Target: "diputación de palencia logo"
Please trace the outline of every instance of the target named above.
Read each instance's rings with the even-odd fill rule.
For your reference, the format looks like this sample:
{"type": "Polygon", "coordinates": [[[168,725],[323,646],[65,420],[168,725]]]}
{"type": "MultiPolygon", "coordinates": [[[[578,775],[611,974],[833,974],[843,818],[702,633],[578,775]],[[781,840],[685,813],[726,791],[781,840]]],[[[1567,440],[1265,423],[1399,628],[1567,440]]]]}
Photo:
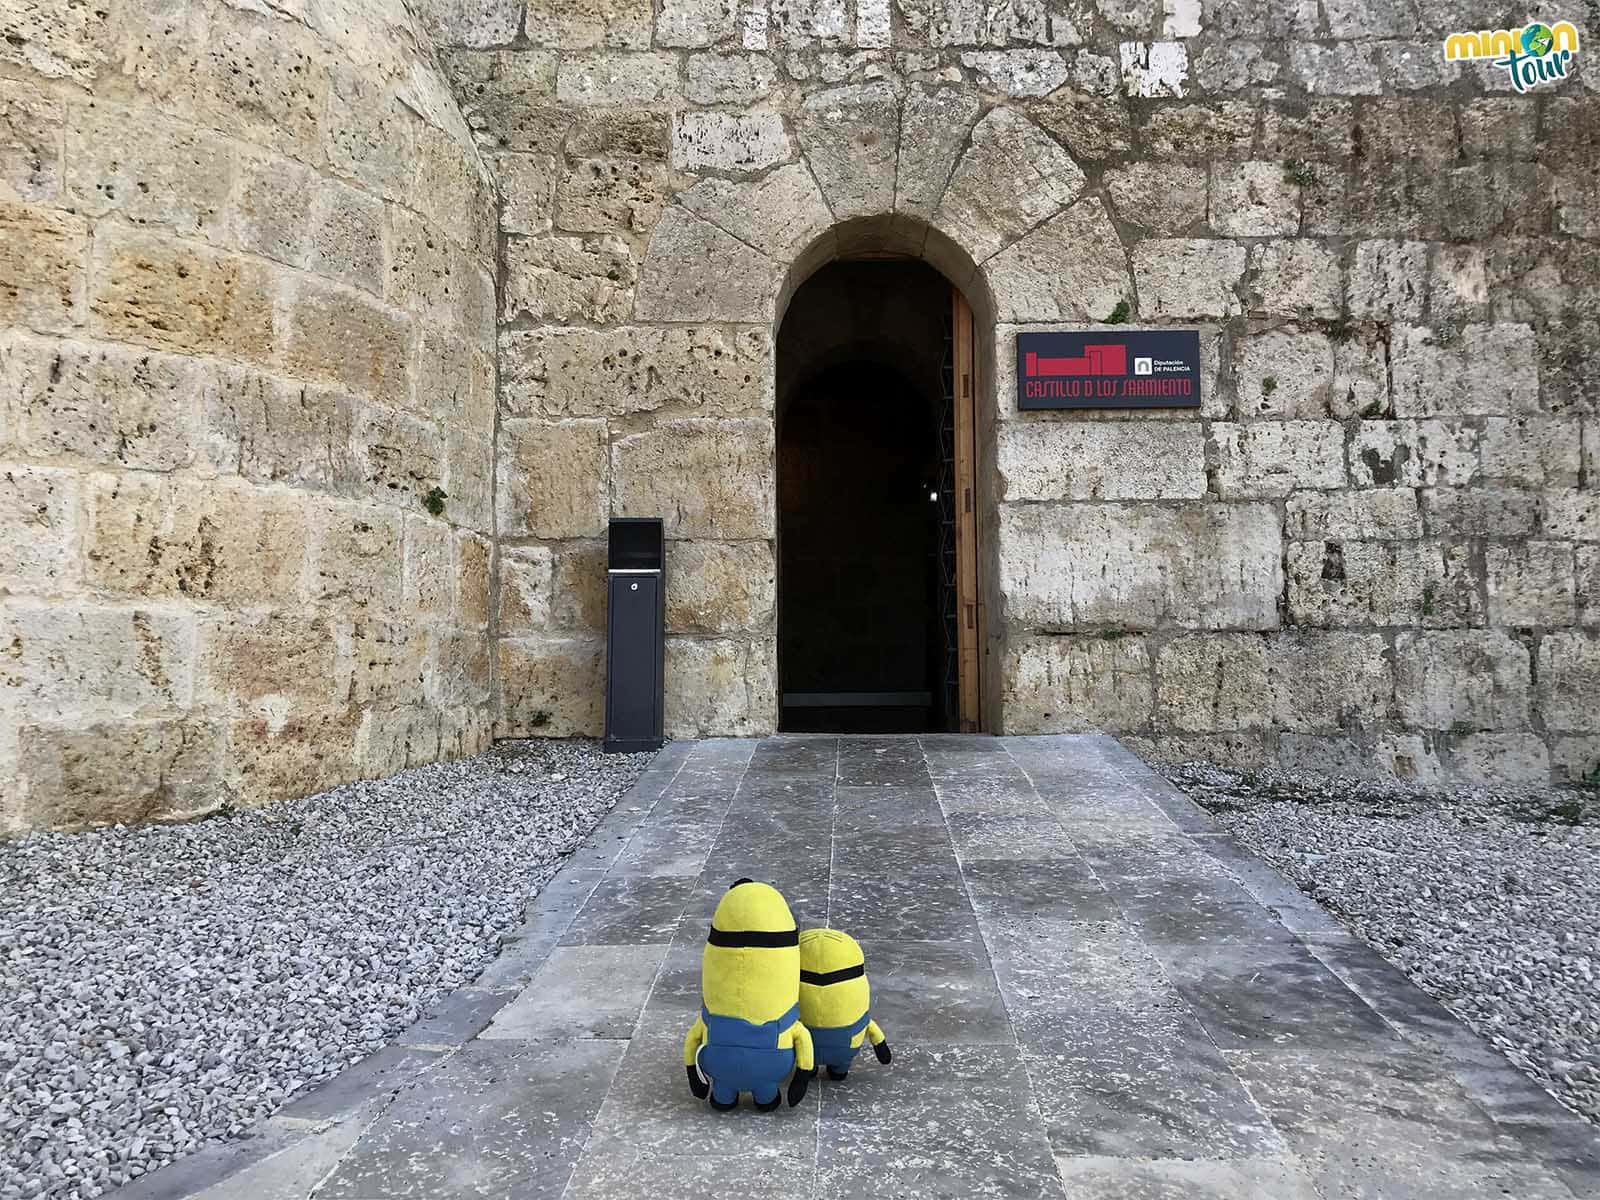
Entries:
{"type": "Polygon", "coordinates": [[[1565,79],[1580,46],[1579,32],[1571,22],[1559,21],[1550,26],[1536,21],[1518,29],[1489,30],[1449,34],[1444,44],[1445,60],[1491,60],[1492,65],[1506,69],[1516,91],[1520,93],[1540,84],[1565,79]]]}

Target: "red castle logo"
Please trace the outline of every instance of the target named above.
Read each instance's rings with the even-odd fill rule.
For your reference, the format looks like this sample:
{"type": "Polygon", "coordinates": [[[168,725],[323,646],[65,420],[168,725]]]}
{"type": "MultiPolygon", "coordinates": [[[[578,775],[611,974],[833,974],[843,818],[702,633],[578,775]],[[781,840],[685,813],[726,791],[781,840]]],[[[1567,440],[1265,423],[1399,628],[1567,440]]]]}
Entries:
{"type": "Polygon", "coordinates": [[[1033,351],[1025,354],[1025,373],[1028,378],[1071,376],[1127,376],[1127,358],[1125,345],[1087,344],[1081,357],[1042,357],[1033,351]]]}

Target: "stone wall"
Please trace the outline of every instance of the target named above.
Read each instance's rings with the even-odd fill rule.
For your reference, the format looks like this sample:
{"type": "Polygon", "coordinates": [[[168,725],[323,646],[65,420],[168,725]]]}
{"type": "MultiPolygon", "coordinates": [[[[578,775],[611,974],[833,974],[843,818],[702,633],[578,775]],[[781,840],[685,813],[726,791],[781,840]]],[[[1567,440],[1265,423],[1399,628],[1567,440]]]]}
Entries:
{"type": "Polygon", "coordinates": [[[668,728],[674,735],[763,733],[775,724],[774,338],[790,295],[826,261],[887,253],[925,259],[966,292],[978,320],[988,723],[1007,732],[1103,727],[1155,752],[1469,777],[1587,777],[1600,758],[1600,103],[1593,69],[1519,96],[1493,68],[1444,63],[1445,32],[1525,21],[1526,11],[1415,0],[422,0],[420,32],[403,0],[0,0],[0,828],[175,815],[284,795],[480,747],[492,733],[599,733],[603,690],[603,532],[609,515],[665,515],[670,533],[668,728]],[[1205,406],[1196,413],[1018,414],[1009,371],[1018,330],[1095,327],[1122,310],[1134,326],[1199,328],[1206,356],[1205,406]]]}
{"type": "Polygon", "coordinates": [[[401,0],[12,0],[0,4],[0,676],[0,830],[178,816],[289,795],[481,748],[493,730],[489,629],[493,501],[495,205],[492,185],[428,43],[401,0]]]}
{"type": "Polygon", "coordinates": [[[1500,71],[1442,61],[1446,32],[1525,21],[1522,10],[1441,0],[1209,0],[973,3],[966,0],[437,0],[430,15],[463,106],[504,187],[501,328],[502,730],[596,731],[601,719],[600,535],[607,515],[665,513],[673,540],[668,726],[676,733],[748,733],[772,727],[772,344],[787,296],[829,258],[893,252],[926,258],[967,291],[979,315],[984,371],[989,722],[1009,732],[1106,728],[1156,752],[1463,777],[1586,776],[1600,761],[1600,362],[1600,134],[1594,70],[1533,93],[1513,94],[1500,71]],[[1200,328],[1208,364],[1204,408],[1188,413],[1018,414],[1009,367],[1018,330],[1092,327],[1126,303],[1133,325],[1200,328]]]}

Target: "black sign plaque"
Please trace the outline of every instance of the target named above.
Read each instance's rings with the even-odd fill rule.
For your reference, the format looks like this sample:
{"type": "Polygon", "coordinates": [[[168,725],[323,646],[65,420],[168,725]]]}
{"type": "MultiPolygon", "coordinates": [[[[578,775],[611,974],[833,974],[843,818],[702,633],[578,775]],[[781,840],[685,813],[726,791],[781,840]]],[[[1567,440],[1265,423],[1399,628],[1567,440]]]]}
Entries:
{"type": "Polygon", "coordinates": [[[1099,408],[1198,408],[1201,402],[1199,333],[1195,330],[1157,331],[1099,331],[1017,334],[1017,403],[1020,410],[1099,408]]]}

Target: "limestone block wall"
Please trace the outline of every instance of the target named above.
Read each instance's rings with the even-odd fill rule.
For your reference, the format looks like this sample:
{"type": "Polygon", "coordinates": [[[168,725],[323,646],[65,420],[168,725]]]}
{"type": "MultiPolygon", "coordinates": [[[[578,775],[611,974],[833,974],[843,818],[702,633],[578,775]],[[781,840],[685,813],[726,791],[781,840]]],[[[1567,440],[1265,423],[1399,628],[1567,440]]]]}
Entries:
{"type": "Polygon", "coordinates": [[[756,733],[774,725],[772,394],[774,332],[792,288],[829,258],[888,252],[925,257],[969,293],[982,331],[989,724],[1011,732],[1105,728],[1158,752],[1462,777],[1586,776],[1600,764],[1600,247],[1600,102],[1585,48],[1573,78],[1518,95],[1495,68],[1444,62],[1446,32],[1524,22],[1524,10],[1432,0],[1172,0],[1144,2],[911,0],[438,0],[424,7],[465,113],[501,182],[499,602],[502,732],[597,732],[601,719],[601,534],[608,515],[664,513],[673,542],[668,726],[676,733],[756,733]],[[1200,328],[1208,367],[1204,408],[1188,413],[1017,414],[1010,365],[1018,330],[1094,327],[1122,307],[1133,325],[1200,328]]]}
{"type": "Polygon", "coordinates": [[[0,831],[182,815],[291,795],[483,747],[492,730],[489,619],[493,524],[495,198],[491,182],[430,47],[403,0],[20,0],[0,8],[0,831]]]}

